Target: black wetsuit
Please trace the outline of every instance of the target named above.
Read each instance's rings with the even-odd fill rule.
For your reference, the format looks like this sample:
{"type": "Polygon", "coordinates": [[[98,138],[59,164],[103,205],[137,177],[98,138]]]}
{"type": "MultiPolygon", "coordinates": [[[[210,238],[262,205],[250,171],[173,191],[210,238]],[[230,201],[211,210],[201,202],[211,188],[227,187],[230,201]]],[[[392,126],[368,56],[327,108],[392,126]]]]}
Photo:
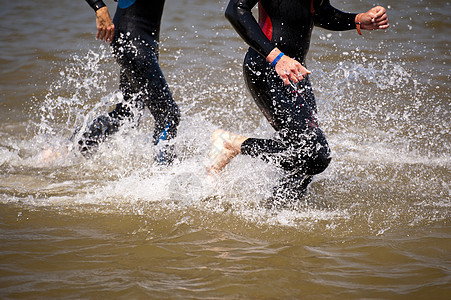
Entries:
{"type": "Polygon", "coordinates": [[[325,170],[330,162],[330,149],[323,133],[318,126],[316,115],[316,103],[308,77],[295,85],[296,89],[285,85],[266,58],[276,46],[288,56],[299,61],[304,65],[310,42],[311,34],[314,25],[333,30],[347,30],[356,28],[355,21],[356,14],[344,13],[332,7],[328,0],[231,0],[226,10],[226,17],[241,36],[250,46],[244,61],[244,75],[246,83],[256,103],[278,134],[272,139],[263,139],[249,138],[241,146],[242,154],[258,157],[275,164],[285,170],[287,174],[275,189],[275,196],[283,198],[298,198],[300,194],[304,193],[313,176],[325,170]],[[257,23],[250,10],[258,3],[259,20],[257,23]]]}
{"type": "MultiPolygon", "coordinates": [[[[139,111],[147,106],[155,120],[155,126],[153,138],[155,144],[162,140],[170,139],[176,136],[180,115],[179,109],[173,98],[158,62],[158,49],[160,25],[165,0],[120,0],[113,20],[115,27],[114,39],[112,43],[113,53],[120,66],[120,88],[125,101],[116,105],[115,109],[106,116],[101,116],[94,120],[79,142],[81,153],[88,153],[108,136],[117,131],[120,125],[127,121],[136,122],[139,118],[139,111]]],[[[94,10],[106,5],[101,0],[86,0],[94,10]]],[[[172,153],[159,153],[165,157],[159,157],[168,160],[172,160],[172,153]]]]}

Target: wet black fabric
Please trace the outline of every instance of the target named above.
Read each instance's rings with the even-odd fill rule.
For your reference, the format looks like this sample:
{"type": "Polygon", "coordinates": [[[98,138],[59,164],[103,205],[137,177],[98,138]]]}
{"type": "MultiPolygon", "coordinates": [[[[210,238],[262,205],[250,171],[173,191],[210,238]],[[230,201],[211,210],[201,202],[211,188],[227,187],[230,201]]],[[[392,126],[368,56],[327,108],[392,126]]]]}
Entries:
{"type": "Polygon", "coordinates": [[[225,15],[242,38],[255,50],[261,55],[265,57],[276,47],[289,56],[303,63],[309,49],[311,33],[314,26],[318,26],[330,30],[344,31],[356,28],[355,21],[356,14],[343,12],[331,6],[330,0],[280,0],[276,1],[272,0],[231,0],[226,10],[225,15]],[[266,21],[261,17],[267,15],[271,24],[271,37],[266,36],[261,27],[266,21]],[[253,16],[251,10],[259,2],[259,23],[253,16]]]}
{"type": "Polygon", "coordinates": [[[117,7],[116,13],[114,17],[115,31],[114,38],[112,43],[113,53],[120,67],[120,89],[124,97],[124,103],[120,103],[106,116],[97,118],[88,128],[79,142],[81,152],[92,150],[109,135],[117,131],[122,124],[127,121],[138,123],[140,115],[139,111],[147,106],[155,120],[155,126],[153,138],[156,145],[165,130],[165,139],[170,139],[176,136],[180,115],[179,109],[173,98],[167,83],[158,62],[158,49],[160,25],[165,0],[137,0],[134,4],[124,9],[117,7]],[[100,131],[96,128],[105,128],[100,131]]]}
{"type": "Polygon", "coordinates": [[[91,7],[93,9],[96,11],[101,8],[105,6],[106,6],[104,2],[101,0],[86,0],[86,1],[91,7]]]}
{"type": "Polygon", "coordinates": [[[248,87],[256,103],[277,133],[273,139],[263,139],[249,138],[242,145],[241,150],[242,154],[258,157],[275,164],[290,173],[297,172],[309,175],[314,175],[324,171],[330,160],[330,150],[323,132],[318,126],[316,105],[311,85],[307,78],[292,87],[286,87],[272,67],[267,63],[263,57],[251,49],[246,56],[244,66],[244,76],[248,87]]]}
{"type": "Polygon", "coordinates": [[[277,133],[273,139],[263,139],[249,138],[242,145],[241,150],[242,154],[260,158],[276,165],[285,171],[286,175],[274,190],[274,197],[297,197],[305,191],[313,176],[324,171],[330,163],[330,149],[323,132],[318,126],[316,102],[308,77],[293,86],[285,86],[282,80],[266,60],[267,55],[276,47],[289,56],[304,64],[309,47],[312,30],[315,25],[332,30],[344,30],[355,29],[355,14],[343,12],[331,6],[329,0],[301,0],[230,0],[225,15],[239,34],[250,46],[244,61],[244,78],[254,100],[277,133]],[[259,21],[255,19],[250,10],[259,3],[259,21]]]}

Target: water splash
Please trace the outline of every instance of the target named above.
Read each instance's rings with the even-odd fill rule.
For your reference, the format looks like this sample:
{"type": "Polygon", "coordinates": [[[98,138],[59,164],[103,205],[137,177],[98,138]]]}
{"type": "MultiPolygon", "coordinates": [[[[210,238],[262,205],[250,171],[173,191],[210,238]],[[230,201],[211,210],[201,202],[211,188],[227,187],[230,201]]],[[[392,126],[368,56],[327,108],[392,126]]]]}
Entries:
{"type": "Polygon", "coordinates": [[[125,128],[101,146],[94,158],[87,160],[80,156],[72,144],[69,156],[51,165],[36,165],[36,156],[47,145],[58,147],[73,143],[69,139],[75,128],[85,126],[98,115],[106,111],[122,97],[116,90],[113,59],[103,47],[98,52],[91,51],[83,56],[73,56],[60,72],[60,79],[50,85],[48,93],[43,99],[36,99],[35,104],[39,109],[39,121],[32,124],[31,139],[18,145],[17,141],[10,142],[10,149],[2,147],[2,159],[21,171],[8,171],[10,176],[2,201],[22,201],[35,205],[67,205],[81,209],[91,206],[98,213],[104,205],[124,213],[145,214],[163,210],[187,213],[197,211],[229,216],[265,226],[283,226],[315,230],[355,232],[357,227],[381,235],[400,224],[419,224],[447,219],[449,215],[449,143],[446,102],[434,88],[417,80],[413,73],[397,63],[364,59],[355,63],[341,63],[332,72],[313,70],[312,79],[318,101],[320,119],[334,153],[334,159],[328,170],[315,178],[306,197],[293,207],[279,210],[268,210],[261,204],[270,194],[281,174],[276,168],[257,160],[246,157],[236,157],[218,178],[211,178],[206,175],[211,134],[218,126],[251,136],[270,137],[274,132],[256,109],[243,86],[240,72],[231,70],[230,77],[219,81],[211,81],[219,71],[214,66],[203,73],[188,69],[167,76],[174,94],[183,114],[178,137],[172,141],[177,145],[178,159],[174,165],[163,169],[152,162],[156,152],[152,142],[153,122],[149,113],[144,113],[142,125],[138,129],[125,128]],[[19,193],[12,181],[37,175],[41,184],[27,186],[19,193]],[[30,155],[18,155],[23,150],[30,155]],[[328,72],[337,76],[327,76],[328,72]]]}

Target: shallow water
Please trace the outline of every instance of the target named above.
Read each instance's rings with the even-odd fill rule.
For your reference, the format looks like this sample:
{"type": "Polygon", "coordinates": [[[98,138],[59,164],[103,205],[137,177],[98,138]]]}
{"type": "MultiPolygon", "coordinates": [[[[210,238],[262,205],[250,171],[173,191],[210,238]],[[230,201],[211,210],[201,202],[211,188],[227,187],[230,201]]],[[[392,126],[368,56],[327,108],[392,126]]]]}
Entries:
{"type": "MultiPolygon", "coordinates": [[[[447,299],[451,291],[450,170],[449,44],[451,7],[448,1],[380,1],[388,9],[391,27],[385,32],[365,32],[362,38],[354,31],[338,33],[315,29],[308,61],[322,125],[334,154],[331,166],[314,180],[305,198],[288,208],[268,211],[262,204],[281,175],[277,169],[249,157],[237,157],[217,179],[205,175],[211,133],[219,127],[252,136],[270,136],[273,132],[248,95],[240,72],[246,46],[222,16],[227,1],[167,0],[162,23],[160,57],[162,67],[183,116],[177,141],[179,161],[167,169],[153,165],[152,118],[147,112],[139,129],[126,128],[105,144],[92,159],[86,160],[75,151],[50,163],[41,161],[40,153],[49,147],[72,146],[69,139],[76,127],[84,126],[98,114],[108,111],[121,95],[117,93],[118,69],[107,47],[94,39],[94,15],[86,3],[23,0],[3,3],[1,15],[0,140],[0,298],[196,298],[390,299],[447,299]]],[[[332,0],[334,6],[350,11],[364,11],[371,3],[332,0]]]]}

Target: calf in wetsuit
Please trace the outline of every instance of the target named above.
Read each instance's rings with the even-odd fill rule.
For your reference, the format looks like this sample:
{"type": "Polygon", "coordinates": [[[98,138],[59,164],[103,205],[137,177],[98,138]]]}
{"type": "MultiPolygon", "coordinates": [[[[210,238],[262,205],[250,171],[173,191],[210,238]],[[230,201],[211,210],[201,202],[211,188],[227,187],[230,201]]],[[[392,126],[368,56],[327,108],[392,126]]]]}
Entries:
{"type": "Polygon", "coordinates": [[[310,72],[305,67],[305,60],[309,47],[312,29],[315,25],[331,30],[338,30],[361,29],[386,29],[388,25],[384,7],[375,7],[366,13],[358,14],[346,13],[332,7],[328,0],[282,0],[278,1],[266,0],[231,0],[226,10],[226,16],[238,33],[250,46],[245,58],[243,67],[245,80],[255,102],[276,131],[276,137],[272,139],[263,139],[249,138],[221,130],[216,131],[213,135],[213,147],[210,155],[213,162],[209,172],[219,172],[236,155],[240,153],[260,158],[275,164],[285,171],[286,175],[274,190],[274,197],[280,199],[295,199],[304,193],[313,176],[325,170],[330,162],[330,149],[323,133],[318,126],[316,115],[316,104],[308,76],[310,72]],[[257,22],[250,11],[258,2],[259,8],[259,21],[257,22]]]}
{"type": "MultiPolygon", "coordinates": [[[[91,7],[96,11],[98,32],[97,37],[106,41],[110,41],[113,48],[113,53],[120,66],[120,88],[125,102],[117,104],[113,111],[109,112],[107,116],[101,116],[95,119],[82,136],[79,142],[80,151],[84,154],[90,153],[103,141],[110,135],[118,131],[120,126],[125,122],[130,121],[135,122],[139,121],[140,110],[147,106],[155,120],[153,139],[156,146],[160,141],[170,139],[176,136],[180,115],[178,107],[174,101],[167,83],[158,63],[158,45],[161,19],[165,0],[119,0],[117,9],[114,18],[114,26],[111,22],[108,11],[103,1],[99,0],[86,0],[91,7]]],[[[157,160],[163,163],[170,163],[174,157],[170,147],[161,149],[157,160]]]]}

